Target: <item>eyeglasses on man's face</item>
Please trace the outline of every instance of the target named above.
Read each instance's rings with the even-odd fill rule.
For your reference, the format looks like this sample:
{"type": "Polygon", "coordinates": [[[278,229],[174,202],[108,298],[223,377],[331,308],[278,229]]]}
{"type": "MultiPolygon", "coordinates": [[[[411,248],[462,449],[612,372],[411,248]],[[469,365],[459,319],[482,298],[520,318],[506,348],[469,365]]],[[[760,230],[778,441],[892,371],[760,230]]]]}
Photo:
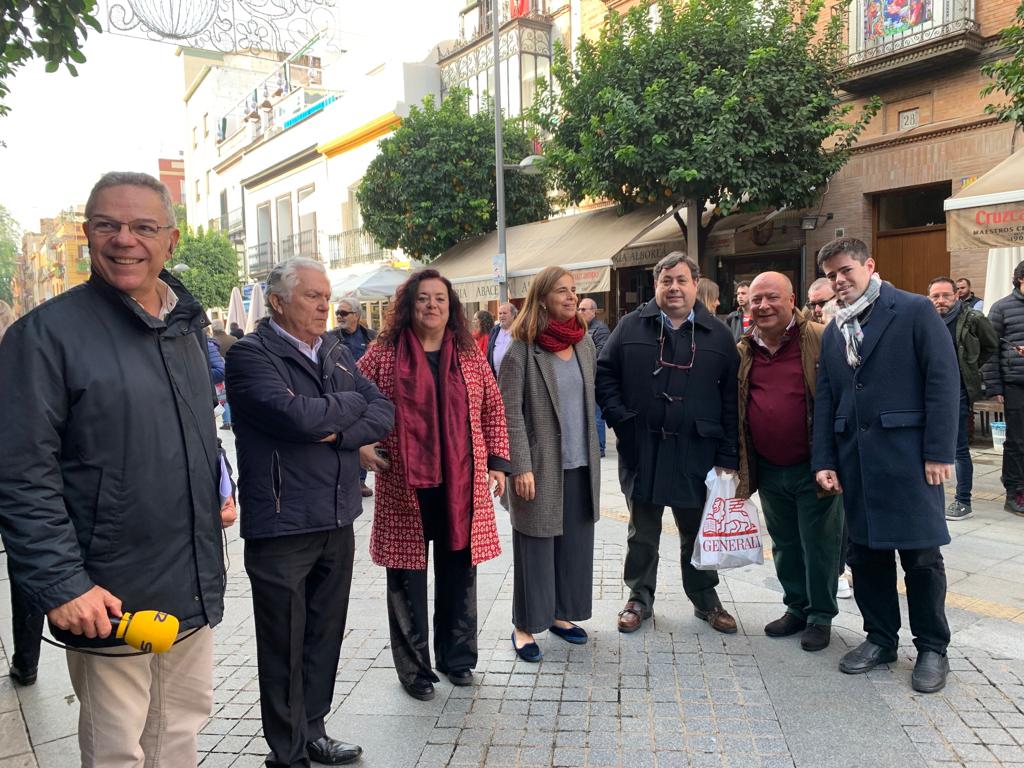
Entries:
{"type": "Polygon", "coordinates": [[[130,232],[135,236],[148,239],[156,238],[162,230],[174,229],[173,225],[160,225],[156,222],[151,220],[137,220],[129,222],[122,222],[111,218],[93,216],[88,219],[89,229],[92,234],[103,237],[111,237],[119,234],[123,227],[127,226],[130,232]]]}
{"type": "Polygon", "coordinates": [[[356,313],[350,311],[340,310],[336,312],[336,318],[344,320],[349,316],[356,313]]]}
{"type": "Polygon", "coordinates": [[[822,308],[832,299],[827,299],[823,300],[809,301],[808,306],[812,308],[822,308]]]}

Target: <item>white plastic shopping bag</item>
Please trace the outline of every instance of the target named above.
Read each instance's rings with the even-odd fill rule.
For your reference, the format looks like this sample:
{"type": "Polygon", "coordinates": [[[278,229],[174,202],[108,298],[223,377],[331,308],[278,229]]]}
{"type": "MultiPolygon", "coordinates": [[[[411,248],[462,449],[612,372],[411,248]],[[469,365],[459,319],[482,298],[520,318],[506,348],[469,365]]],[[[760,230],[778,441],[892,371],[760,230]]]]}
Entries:
{"type": "Polygon", "coordinates": [[[702,570],[719,570],[763,563],[763,553],[758,522],[758,513],[754,504],[748,500],[736,498],[737,482],[735,473],[725,473],[718,475],[713,467],[706,476],[707,496],[701,520],[701,524],[691,560],[693,567],[702,570]]]}

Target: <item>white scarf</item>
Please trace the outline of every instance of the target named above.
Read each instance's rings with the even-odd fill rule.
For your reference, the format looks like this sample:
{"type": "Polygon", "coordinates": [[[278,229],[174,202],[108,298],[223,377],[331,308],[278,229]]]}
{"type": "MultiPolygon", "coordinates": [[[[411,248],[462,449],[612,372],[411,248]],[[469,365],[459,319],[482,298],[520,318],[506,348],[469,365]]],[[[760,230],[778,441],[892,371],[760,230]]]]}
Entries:
{"type": "Polygon", "coordinates": [[[853,368],[857,368],[860,363],[860,346],[863,339],[863,334],[858,317],[878,299],[880,291],[881,279],[879,274],[873,273],[870,278],[868,286],[862,295],[851,304],[840,308],[835,317],[835,321],[845,341],[847,362],[853,368]]]}

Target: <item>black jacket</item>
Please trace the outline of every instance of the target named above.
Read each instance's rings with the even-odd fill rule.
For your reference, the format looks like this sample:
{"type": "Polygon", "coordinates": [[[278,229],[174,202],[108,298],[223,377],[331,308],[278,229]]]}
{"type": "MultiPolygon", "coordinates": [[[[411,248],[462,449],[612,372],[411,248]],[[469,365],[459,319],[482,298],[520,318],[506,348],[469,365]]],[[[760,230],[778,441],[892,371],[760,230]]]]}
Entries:
{"type": "Polygon", "coordinates": [[[238,450],[241,536],[250,539],[314,532],[350,525],[361,512],[358,448],[381,439],[391,431],[395,409],[373,384],[359,373],[346,346],[333,334],[325,334],[316,365],[272,329],[265,318],[254,331],[229,348],[226,385],[238,450]],[[336,442],[320,442],[330,434],[339,434],[336,442]]]}
{"type": "Polygon", "coordinates": [[[351,333],[346,332],[339,327],[325,334],[325,339],[335,338],[342,342],[348,349],[354,361],[358,361],[366,351],[367,347],[377,337],[377,331],[369,329],[359,324],[355,331],[351,333]]]}
{"type": "Polygon", "coordinates": [[[743,336],[743,318],[744,312],[742,308],[738,308],[730,313],[724,318],[724,322],[728,327],[737,343],[743,336]]]}
{"type": "Polygon", "coordinates": [[[690,339],[695,338],[696,350],[692,369],[681,370],[659,364],[659,336],[662,323],[660,307],[652,300],[625,316],[615,327],[599,358],[596,381],[597,400],[607,423],[615,429],[619,456],[620,481],[624,495],[639,501],[683,508],[702,507],[706,493],[705,476],[713,466],[738,468],[738,401],[737,388],[738,352],[729,330],[697,301],[693,337],[688,328],[665,330],[664,360],[679,364],[690,363],[690,339]]]}
{"type": "MultiPolygon", "coordinates": [[[[122,600],[124,610],[157,609],[179,617],[182,629],[218,623],[223,615],[224,575],[218,489],[219,463],[207,353],[199,332],[208,322],[201,307],[177,280],[164,271],[161,276],[179,298],[165,322],[145,313],[137,303],[93,274],[89,281],[41,305],[11,327],[0,346],[0,412],[4,443],[0,458],[0,523],[14,580],[40,612],[48,611],[100,585],[122,600]]],[[[60,640],[77,646],[121,644],[117,640],[97,641],[55,630],[60,640]]]]}
{"type": "Polygon", "coordinates": [[[607,342],[611,333],[607,325],[602,321],[595,318],[588,324],[588,331],[595,345],[598,354],[599,356],[604,346],[607,342]]]}
{"type": "Polygon", "coordinates": [[[999,340],[998,352],[990,358],[983,368],[983,374],[986,397],[1004,394],[1004,384],[1024,386],[1024,358],[1017,354],[1016,347],[1024,344],[1024,296],[1019,289],[1014,289],[1011,294],[996,302],[989,311],[988,318],[999,340]]]}

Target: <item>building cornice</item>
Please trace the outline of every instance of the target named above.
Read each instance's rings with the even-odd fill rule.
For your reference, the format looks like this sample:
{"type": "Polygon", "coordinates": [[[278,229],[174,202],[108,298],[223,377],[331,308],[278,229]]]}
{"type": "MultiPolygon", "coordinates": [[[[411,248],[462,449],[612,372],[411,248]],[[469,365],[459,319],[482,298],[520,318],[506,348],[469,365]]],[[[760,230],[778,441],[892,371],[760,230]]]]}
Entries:
{"type": "Polygon", "coordinates": [[[317,146],[316,151],[330,159],[372,141],[397,129],[403,119],[393,112],[388,112],[361,126],[334,139],[317,146]]]}
{"type": "Polygon", "coordinates": [[[248,190],[254,190],[289,172],[310,164],[320,159],[320,155],[317,151],[316,145],[311,145],[267,168],[247,178],[241,179],[241,185],[248,190]]]}
{"type": "Polygon", "coordinates": [[[860,142],[851,148],[851,153],[858,154],[881,150],[896,146],[933,140],[945,136],[999,125],[1000,121],[995,117],[987,116],[982,118],[971,118],[955,121],[951,121],[943,125],[909,130],[896,135],[888,135],[860,142]]]}

